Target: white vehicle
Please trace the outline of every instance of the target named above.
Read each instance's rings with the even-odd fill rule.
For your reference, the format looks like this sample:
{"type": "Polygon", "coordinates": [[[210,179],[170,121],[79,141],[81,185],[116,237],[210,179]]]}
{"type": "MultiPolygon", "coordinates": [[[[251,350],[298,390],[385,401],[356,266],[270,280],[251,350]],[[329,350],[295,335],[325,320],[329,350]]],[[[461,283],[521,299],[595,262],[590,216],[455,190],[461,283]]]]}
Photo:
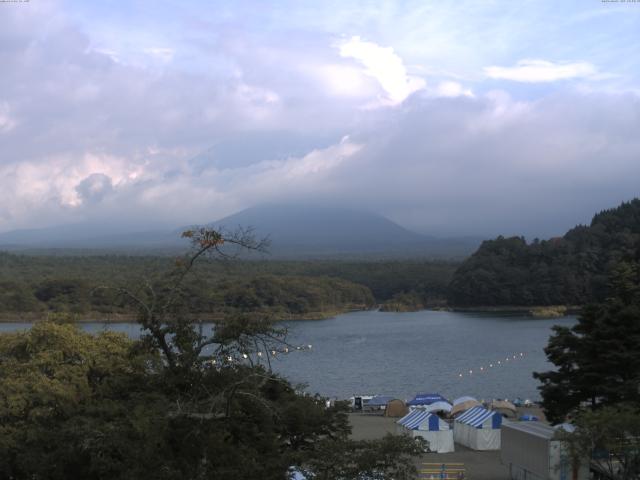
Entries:
{"type": "Polygon", "coordinates": [[[368,402],[376,395],[355,395],[350,398],[351,406],[352,410],[362,411],[366,409],[368,402]]]}

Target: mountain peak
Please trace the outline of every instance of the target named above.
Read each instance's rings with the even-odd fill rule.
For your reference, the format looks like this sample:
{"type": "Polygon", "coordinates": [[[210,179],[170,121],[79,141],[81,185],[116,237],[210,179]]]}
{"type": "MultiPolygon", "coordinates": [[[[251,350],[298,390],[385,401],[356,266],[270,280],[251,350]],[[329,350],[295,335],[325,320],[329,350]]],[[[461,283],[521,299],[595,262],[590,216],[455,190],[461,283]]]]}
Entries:
{"type": "Polygon", "coordinates": [[[360,248],[367,249],[383,249],[390,246],[408,245],[422,242],[427,238],[400,226],[381,215],[369,212],[330,206],[304,205],[287,205],[265,204],[246,209],[211,224],[218,228],[232,229],[238,226],[253,227],[256,235],[260,237],[269,236],[275,247],[279,245],[303,245],[311,247],[340,248],[349,251],[360,248]]]}
{"type": "MultiPolygon", "coordinates": [[[[257,239],[268,237],[271,241],[270,256],[276,258],[299,258],[360,257],[378,258],[393,257],[459,257],[468,255],[478,246],[479,239],[438,239],[413,232],[376,213],[333,206],[324,206],[308,204],[263,204],[246,209],[209,224],[210,227],[232,231],[239,227],[252,228],[257,239]]],[[[0,235],[0,246],[15,249],[73,249],[112,250],[152,254],[162,251],[184,251],[188,246],[179,234],[187,228],[141,232],[119,230],[103,225],[90,229],[86,223],[69,226],[9,232],[0,235]]]]}

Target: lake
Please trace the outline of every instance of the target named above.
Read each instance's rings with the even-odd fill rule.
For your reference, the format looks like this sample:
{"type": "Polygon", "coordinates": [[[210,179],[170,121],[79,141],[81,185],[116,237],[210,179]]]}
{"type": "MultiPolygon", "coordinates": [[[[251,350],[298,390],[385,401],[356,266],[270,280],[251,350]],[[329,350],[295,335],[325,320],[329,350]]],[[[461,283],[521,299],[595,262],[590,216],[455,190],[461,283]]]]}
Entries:
{"type": "MultiPolygon", "coordinates": [[[[539,319],[522,316],[429,311],[406,313],[365,311],[345,314],[326,320],[286,322],[291,343],[312,344],[312,349],[279,356],[272,361],[272,367],[295,383],[306,382],[310,392],[338,398],[347,398],[354,394],[387,394],[410,399],[417,392],[436,392],[452,399],[466,394],[482,399],[499,398],[539,399],[536,380],[532,379],[532,372],[548,370],[552,367],[546,360],[543,350],[547,343],[553,325],[572,326],[577,318],[539,319]]],[[[141,332],[136,324],[118,324],[88,323],[81,325],[86,331],[96,332],[105,328],[126,333],[135,338],[141,332]]],[[[10,331],[30,327],[28,323],[0,323],[0,331],[10,331]]]]}

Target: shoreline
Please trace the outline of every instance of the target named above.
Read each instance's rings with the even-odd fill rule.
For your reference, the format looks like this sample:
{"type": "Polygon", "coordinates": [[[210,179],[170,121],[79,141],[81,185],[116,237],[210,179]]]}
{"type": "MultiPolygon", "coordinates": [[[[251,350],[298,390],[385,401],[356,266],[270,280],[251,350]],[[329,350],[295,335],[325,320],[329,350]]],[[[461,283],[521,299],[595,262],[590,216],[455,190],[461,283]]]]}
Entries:
{"type": "MultiPolygon", "coordinates": [[[[278,312],[248,312],[251,314],[277,317],[277,322],[288,321],[310,321],[330,319],[342,314],[363,311],[375,310],[376,307],[368,308],[361,306],[350,305],[348,308],[309,312],[302,314],[297,314],[278,312]]],[[[137,313],[111,313],[89,312],[81,314],[71,314],[71,323],[105,323],[110,324],[137,323],[137,313]]],[[[50,316],[68,313],[66,312],[18,312],[0,314],[0,324],[7,323],[35,323],[48,320],[50,316]]],[[[236,315],[241,315],[247,312],[236,313],[195,315],[191,318],[195,322],[210,323],[223,321],[227,318],[232,318],[236,315]]]]}
{"type": "MultiPolygon", "coordinates": [[[[463,313],[494,314],[512,314],[536,318],[560,318],[570,315],[576,315],[580,314],[582,307],[578,306],[478,306],[466,307],[444,306],[427,306],[417,309],[390,310],[382,308],[384,304],[379,304],[372,307],[361,305],[354,305],[341,309],[308,312],[303,314],[295,314],[283,312],[248,312],[252,314],[270,316],[275,315],[278,322],[285,321],[310,321],[330,319],[342,314],[366,311],[377,311],[395,313],[409,313],[423,311],[445,311],[463,313]]],[[[112,324],[133,323],[137,322],[137,313],[111,313],[89,312],[85,314],[69,314],[75,317],[71,323],[103,323],[112,324]]],[[[48,320],[50,315],[60,314],[60,312],[17,312],[0,314],[0,323],[35,323],[48,320]]],[[[229,313],[227,314],[216,314],[198,315],[193,317],[194,322],[210,323],[224,321],[225,317],[231,318],[244,313],[229,313]]]]}
{"type": "Polygon", "coordinates": [[[574,305],[554,305],[542,306],[483,306],[461,307],[448,307],[438,310],[443,310],[464,313],[481,313],[518,314],[533,317],[545,318],[562,317],[570,315],[577,315],[581,313],[583,307],[574,305]]]}
{"type": "Polygon", "coordinates": [[[512,314],[542,318],[558,318],[570,315],[576,315],[580,314],[583,307],[575,305],[551,305],[519,306],[515,305],[503,306],[471,306],[467,307],[439,305],[422,305],[418,308],[412,308],[412,306],[396,304],[380,304],[378,306],[380,311],[387,312],[405,313],[416,312],[425,310],[432,311],[443,311],[465,313],[477,313],[512,314]]]}

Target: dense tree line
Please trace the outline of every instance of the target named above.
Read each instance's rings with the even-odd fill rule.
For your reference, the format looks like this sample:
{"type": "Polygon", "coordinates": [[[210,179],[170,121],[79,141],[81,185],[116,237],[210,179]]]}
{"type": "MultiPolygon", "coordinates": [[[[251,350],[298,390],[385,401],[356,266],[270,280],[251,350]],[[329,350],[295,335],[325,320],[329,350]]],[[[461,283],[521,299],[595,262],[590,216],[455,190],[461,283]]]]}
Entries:
{"type": "MultiPolygon", "coordinates": [[[[205,259],[194,268],[194,276],[182,286],[191,294],[193,313],[223,315],[241,312],[268,312],[287,318],[324,315],[355,308],[365,308],[410,294],[413,304],[424,305],[435,299],[443,299],[456,265],[448,262],[402,261],[368,262],[322,261],[245,261],[223,262],[205,259]]],[[[168,261],[168,257],[99,255],[91,256],[34,256],[0,253],[0,313],[7,317],[27,313],[42,316],[50,312],[68,312],[74,314],[129,314],[133,312],[130,305],[113,289],[103,288],[157,281],[168,261]]]]}
{"type": "Polygon", "coordinates": [[[637,262],[640,258],[640,199],[635,199],[616,208],[604,211],[594,216],[590,226],[576,226],[562,237],[528,243],[521,237],[506,238],[502,237],[484,243],[455,273],[450,285],[448,297],[451,304],[462,306],[539,305],[584,305],[590,302],[604,300],[608,295],[607,278],[620,262],[637,262]]]}
{"type": "MultiPolygon", "coordinates": [[[[367,287],[337,278],[262,275],[247,279],[238,277],[211,279],[207,278],[193,279],[185,284],[184,288],[191,300],[191,311],[195,314],[218,316],[243,312],[266,313],[287,316],[301,316],[372,307],[375,303],[373,296],[367,287]]],[[[79,279],[59,279],[42,280],[32,285],[6,281],[0,285],[0,311],[5,314],[30,312],[44,314],[48,312],[65,312],[78,315],[93,314],[134,313],[132,306],[119,293],[112,283],[105,284],[79,279]]]]}

